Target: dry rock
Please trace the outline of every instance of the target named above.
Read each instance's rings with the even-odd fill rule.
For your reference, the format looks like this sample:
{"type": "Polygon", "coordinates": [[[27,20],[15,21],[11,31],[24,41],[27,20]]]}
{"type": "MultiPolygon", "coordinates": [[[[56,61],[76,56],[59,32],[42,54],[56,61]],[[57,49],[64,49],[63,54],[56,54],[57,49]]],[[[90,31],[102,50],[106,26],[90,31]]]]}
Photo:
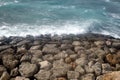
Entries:
{"type": "Polygon", "coordinates": [[[103,80],[120,80],[120,71],[117,71],[109,73],[103,75],[103,80]]]}
{"type": "Polygon", "coordinates": [[[106,56],[106,60],[112,65],[118,64],[118,59],[119,57],[117,55],[113,54],[109,54],[107,55],[106,56]]]}
{"type": "Polygon", "coordinates": [[[38,70],[38,66],[36,64],[32,64],[28,62],[24,62],[20,64],[22,65],[19,66],[19,70],[20,74],[24,77],[30,77],[34,75],[38,70]]]}
{"type": "Polygon", "coordinates": [[[11,70],[10,75],[10,76],[14,77],[18,75],[19,74],[18,69],[19,68],[15,68],[11,70]]]}
{"type": "Polygon", "coordinates": [[[43,62],[39,62],[41,70],[42,69],[48,70],[52,68],[52,64],[50,62],[46,61],[41,61],[43,62]]]}
{"type": "Polygon", "coordinates": [[[80,76],[79,72],[75,71],[68,71],[67,74],[68,79],[78,79],[80,76]]]}
{"type": "Polygon", "coordinates": [[[0,65],[0,77],[3,73],[4,71],[5,73],[6,69],[3,65],[0,65]]]}
{"type": "Polygon", "coordinates": [[[2,60],[5,67],[11,70],[11,69],[15,68],[18,63],[18,59],[17,61],[14,56],[11,54],[5,54],[4,56],[3,54],[2,60]]]}
{"type": "Polygon", "coordinates": [[[29,78],[21,77],[22,76],[18,76],[14,79],[17,80],[31,80],[29,78]]]}
{"type": "Polygon", "coordinates": [[[0,80],[9,80],[10,76],[8,73],[9,72],[4,71],[6,72],[3,72],[2,77],[1,75],[0,80]]]}
{"type": "Polygon", "coordinates": [[[72,45],[75,46],[80,46],[81,45],[80,41],[73,41],[72,45]]]}
{"type": "Polygon", "coordinates": [[[80,80],[95,80],[95,78],[94,74],[88,73],[90,74],[86,74],[82,76],[80,80]]]}
{"type": "Polygon", "coordinates": [[[106,64],[102,64],[102,71],[103,75],[104,73],[108,73],[112,71],[112,70],[111,66],[107,63],[106,64]]]}
{"type": "Polygon", "coordinates": [[[41,70],[36,74],[33,76],[38,80],[49,80],[51,75],[51,72],[49,71],[41,70]]]}
{"type": "Polygon", "coordinates": [[[76,64],[83,66],[87,64],[88,62],[89,61],[85,58],[84,57],[76,59],[75,63],[76,61],[76,64]]]}
{"type": "Polygon", "coordinates": [[[79,65],[75,68],[75,72],[76,71],[80,73],[81,76],[81,74],[85,74],[85,72],[84,68],[80,65],[79,65]]]}
{"type": "Polygon", "coordinates": [[[33,46],[29,49],[32,50],[40,50],[41,48],[41,46],[40,45],[37,45],[33,46]]]}
{"type": "Polygon", "coordinates": [[[95,73],[97,76],[101,74],[102,72],[102,64],[98,62],[97,62],[91,67],[94,69],[95,73]]]}

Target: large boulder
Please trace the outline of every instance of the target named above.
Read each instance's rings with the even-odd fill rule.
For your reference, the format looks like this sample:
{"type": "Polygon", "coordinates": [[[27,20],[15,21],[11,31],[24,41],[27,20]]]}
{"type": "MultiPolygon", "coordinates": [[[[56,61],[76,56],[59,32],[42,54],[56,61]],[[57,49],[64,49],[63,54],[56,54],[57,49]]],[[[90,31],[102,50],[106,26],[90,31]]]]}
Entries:
{"type": "Polygon", "coordinates": [[[16,67],[19,61],[16,59],[15,58],[13,54],[4,54],[2,58],[3,64],[6,68],[10,69],[10,70],[16,67]]]}
{"type": "Polygon", "coordinates": [[[20,74],[24,77],[30,77],[34,75],[36,72],[37,74],[38,69],[38,66],[36,64],[32,64],[28,62],[24,62],[20,64],[22,65],[19,66],[19,70],[20,74]]]}

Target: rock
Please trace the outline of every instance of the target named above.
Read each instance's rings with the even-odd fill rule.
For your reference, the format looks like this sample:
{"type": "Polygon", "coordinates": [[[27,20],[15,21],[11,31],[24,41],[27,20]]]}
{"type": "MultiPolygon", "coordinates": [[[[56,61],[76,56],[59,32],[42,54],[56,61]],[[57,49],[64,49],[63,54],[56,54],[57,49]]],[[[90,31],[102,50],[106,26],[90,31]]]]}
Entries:
{"type": "Polygon", "coordinates": [[[112,55],[113,54],[109,54],[107,55],[106,56],[106,60],[112,65],[118,64],[118,56],[114,54],[112,55]]]}
{"type": "Polygon", "coordinates": [[[84,65],[85,72],[88,73],[93,73],[94,71],[95,70],[91,67],[87,65],[84,65]]]}
{"type": "Polygon", "coordinates": [[[6,50],[7,49],[11,47],[10,45],[2,45],[4,46],[0,46],[0,51],[6,50]]]}
{"type": "Polygon", "coordinates": [[[112,46],[116,48],[120,48],[120,42],[114,42],[113,41],[112,46]]]}
{"type": "Polygon", "coordinates": [[[41,50],[29,50],[30,53],[32,53],[33,57],[37,57],[41,58],[43,55],[41,50]]]}
{"type": "Polygon", "coordinates": [[[54,54],[54,59],[58,60],[59,59],[63,59],[69,56],[68,55],[65,51],[63,51],[59,53],[55,55],[54,54]]]}
{"type": "Polygon", "coordinates": [[[32,53],[32,56],[31,63],[38,63],[42,61],[42,57],[43,55],[41,51],[42,50],[30,50],[30,53],[32,53]]]}
{"type": "Polygon", "coordinates": [[[61,45],[60,49],[63,50],[72,49],[74,47],[70,44],[61,44],[61,45]]]}
{"type": "Polygon", "coordinates": [[[112,71],[112,70],[111,66],[107,63],[106,64],[102,64],[102,71],[103,75],[104,73],[108,73],[112,71]]]}
{"type": "Polygon", "coordinates": [[[29,40],[22,40],[24,41],[19,41],[21,42],[17,43],[17,46],[21,46],[27,44],[31,43],[30,42],[29,40]]]}
{"type": "Polygon", "coordinates": [[[90,73],[83,75],[80,80],[95,80],[95,78],[94,74],[90,73]]]}
{"type": "Polygon", "coordinates": [[[51,72],[49,71],[41,70],[36,74],[33,76],[38,80],[49,80],[51,75],[51,72]]]}
{"type": "Polygon", "coordinates": [[[95,73],[97,76],[101,74],[102,72],[102,67],[101,63],[97,62],[91,67],[94,69],[95,73]]]}
{"type": "Polygon", "coordinates": [[[80,46],[81,45],[80,41],[73,41],[72,45],[75,46],[80,46]]]}
{"type": "Polygon", "coordinates": [[[96,80],[103,80],[103,76],[101,75],[97,77],[96,80]]]}
{"type": "Polygon", "coordinates": [[[18,76],[14,79],[17,80],[31,80],[29,78],[21,77],[22,76],[18,76]]]}
{"type": "Polygon", "coordinates": [[[94,44],[99,47],[103,46],[105,43],[104,41],[95,41],[94,44]]]}
{"type": "Polygon", "coordinates": [[[53,62],[54,58],[52,54],[48,54],[43,56],[43,60],[46,60],[50,62],[53,62]]]}
{"type": "Polygon", "coordinates": [[[107,40],[106,43],[107,46],[111,46],[112,44],[113,43],[109,40],[107,40]]]}
{"type": "Polygon", "coordinates": [[[65,52],[69,55],[75,54],[75,52],[73,50],[69,49],[68,48],[65,52]]]}
{"type": "Polygon", "coordinates": [[[71,54],[70,57],[74,62],[78,57],[78,55],[76,54],[71,54]]]}
{"type": "Polygon", "coordinates": [[[50,44],[45,46],[44,46],[42,50],[43,53],[50,54],[56,54],[60,52],[61,51],[52,44],[50,44]]]}
{"type": "Polygon", "coordinates": [[[0,80],[9,80],[10,76],[8,73],[9,72],[4,71],[6,72],[3,72],[2,77],[1,75],[0,80]]]}
{"type": "Polygon", "coordinates": [[[11,69],[15,68],[18,63],[18,60],[16,59],[15,58],[12,54],[4,54],[2,58],[3,64],[5,67],[11,70],[11,69]]]}
{"type": "Polygon", "coordinates": [[[85,58],[84,57],[76,59],[75,63],[76,61],[76,64],[83,66],[87,64],[88,62],[89,61],[85,58]]]}
{"type": "Polygon", "coordinates": [[[112,54],[115,54],[117,52],[116,48],[111,48],[109,49],[112,54]]]}
{"type": "Polygon", "coordinates": [[[24,54],[28,52],[26,48],[24,47],[17,47],[17,53],[21,53],[24,54]]]}
{"type": "Polygon", "coordinates": [[[19,74],[18,69],[19,68],[15,68],[11,70],[10,75],[10,76],[14,77],[18,75],[19,74]]]}
{"type": "Polygon", "coordinates": [[[67,79],[63,77],[60,77],[55,80],[67,80],[67,79]]]}
{"type": "Polygon", "coordinates": [[[56,77],[54,78],[63,76],[67,75],[67,71],[71,70],[72,66],[69,64],[64,63],[64,61],[62,60],[58,60],[53,62],[53,66],[52,70],[53,74],[52,77],[56,77]]]}
{"type": "Polygon", "coordinates": [[[120,71],[120,64],[116,64],[116,70],[119,71],[120,71]]]}
{"type": "Polygon", "coordinates": [[[41,70],[42,69],[48,70],[52,68],[52,64],[50,62],[46,61],[41,61],[43,62],[39,62],[41,70]]]}
{"type": "Polygon", "coordinates": [[[75,71],[68,71],[67,74],[68,79],[78,79],[80,76],[79,72],[75,71]]]}
{"type": "Polygon", "coordinates": [[[35,40],[33,43],[33,45],[40,45],[42,43],[38,40],[35,40]]]}
{"type": "Polygon", "coordinates": [[[0,77],[3,73],[3,72],[7,71],[6,68],[2,65],[0,65],[0,77]]]}
{"type": "Polygon", "coordinates": [[[20,61],[21,62],[22,62],[26,61],[31,62],[32,54],[28,53],[27,53],[23,55],[20,61]]]}
{"type": "Polygon", "coordinates": [[[70,62],[71,64],[72,60],[70,57],[66,57],[68,58],[65,58],[65,62],[69,64],[70,62]]]}
{"type": "Polygon", "coordinates": [[[22,65],[19,66],[19,70],[20,74],[24,77],[30,77],[34,75],[38,70],[38,66],[36,64],[32,64],[28,62],[24,62],[20,64],[22,65]]]}
{"type": "Polygon", "coordinates": [[[84,48],[85,47],[75,46],[74,48],[75,52],[78,52],[79,50],[83,50],[84,48]]]}
{"type": "Polygon", "coordinates": [[[29,49],[32,50],[40,50],[41,48],[41,46],[40,45],[37,45],[33,46],[29,49]]]}
{"type": "Polygon", "coordinates": [[[119,80],[120,78],[120,71],[113,71],[115,72],[108,73],[103,75],[103,80],[119,80]]]}
{"type": "Polygon", "coordinates": [[[53,72],[52,77],[55,78],[63,76],[66,76],[67,75],[67,71],[70,70],[64,67],[55,67],[57,68],[53,68],[52,71],[53,72]]]}
{"type": "Polygon", "coordinates": [[[85,72],[84,68],[80,65],[79,65],[75,68],[75,72],[76,71],[80,73],[81,76],[81,74],[85,74],[85,72]]]}
{"type": "Polygon", "coordinates": [[[105,54],[111,53],[110,52],[109,48],[105,46],[104,48],[105,54]]]}
{"type": "Polygon", "coordinates": [[[43,61],[41,58],[37,57],[32,57],[31,62],[31,63],[36,64],[37,64],[42,61],[43,61]]]}

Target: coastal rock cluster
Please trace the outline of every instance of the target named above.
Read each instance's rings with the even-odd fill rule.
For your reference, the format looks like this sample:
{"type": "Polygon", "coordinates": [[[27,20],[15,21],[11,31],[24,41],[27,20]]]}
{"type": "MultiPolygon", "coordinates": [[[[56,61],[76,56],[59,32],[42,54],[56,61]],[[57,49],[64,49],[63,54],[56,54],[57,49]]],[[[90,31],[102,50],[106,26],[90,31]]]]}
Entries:
{"type": "Polygon", "coordinates": [[[119,77],[120,71],[120,39],[116,39],[109,36],[102,35],[96,34],[73,35],[71,35],[73,34],[69,35],[65,35],[61,36],[56,35],[52,36],[48,35],[44,35],[33,37],[34,36],[18,37],[8,37],[10,38],[2,37],[0,39],[0,80],[120,80],[120,75],[119,77]]]}

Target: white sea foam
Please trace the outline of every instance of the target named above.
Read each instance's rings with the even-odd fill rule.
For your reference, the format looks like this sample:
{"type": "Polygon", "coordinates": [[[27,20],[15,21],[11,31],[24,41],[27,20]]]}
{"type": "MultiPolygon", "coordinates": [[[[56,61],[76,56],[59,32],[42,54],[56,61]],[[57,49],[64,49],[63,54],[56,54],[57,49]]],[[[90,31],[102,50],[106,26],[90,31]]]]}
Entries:
{"type": "Polygon", "coordinates": [[[14,25],[10,26],[12,25],[4,25],[0,27],[0,32],[1,32],[0,36],[22,36],[31,35],[36,36],[42,34],[53,34],[51,35],[58,34],[58,35],[65,34],[79,34],[86,33],[90,27],[96,20],[89,20],[82,22],[83,21],[79,22],[74,21],[72,22],[68,22],[70,21],[63,23],[65,24],[59,25],[61,24],[55,25],[57,24],[47,25],[38,25],[40,26],[36,25],[20,24],[14,25]]]}

